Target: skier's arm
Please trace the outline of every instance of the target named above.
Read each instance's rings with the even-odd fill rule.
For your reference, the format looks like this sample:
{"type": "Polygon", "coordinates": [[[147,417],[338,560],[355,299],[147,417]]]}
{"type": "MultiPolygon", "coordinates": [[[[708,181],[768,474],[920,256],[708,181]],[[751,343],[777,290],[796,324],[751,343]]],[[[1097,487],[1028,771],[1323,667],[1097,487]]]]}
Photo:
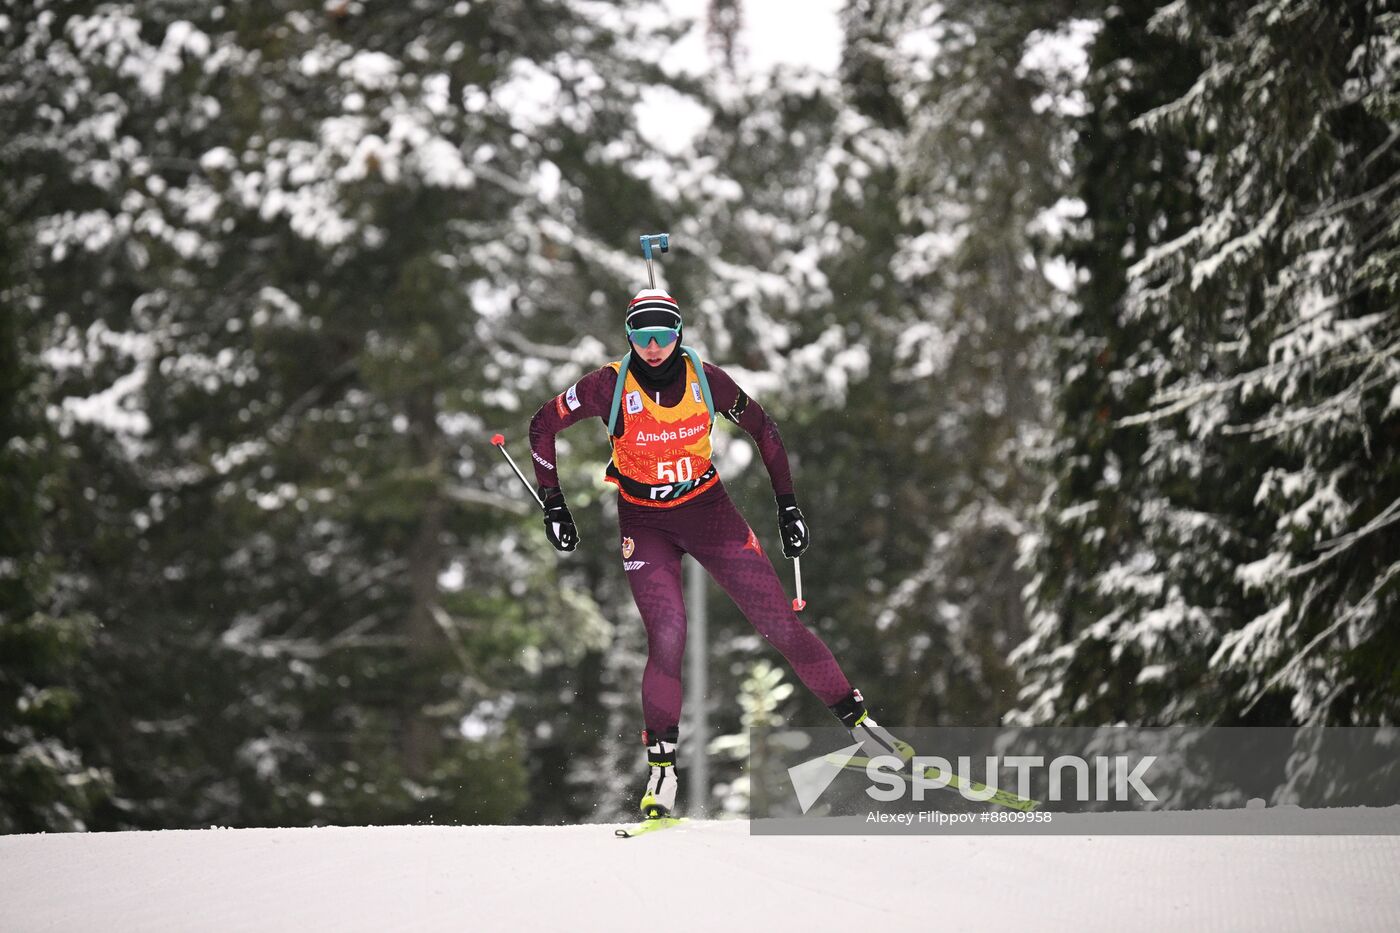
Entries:
{"type": "Polygon", "coordinates": [[[556,434],[567,427],[591,417],[607,417],[617,376],[609,366],[589,373],[568,389],[544,403],[534,415],[530,424],[529,435],[535,474],[543,499],[549,499],[551,494],[559,491],[560,483],[556,465],[556,434]]]}
{"type": "Polygon", "coordinates": [[[728,375],[716,366],[706,363],[705,370],[715,408],[729,420],[739,425],[754,439],[770,476],[775,495],[784,555],[790,558],[799,557],[810,544],[811,534],[794,494],[787,454],[776,424],[756,401],[747,396],[728,375]]]}
{"type": "Polygon", "coordinates": [[[745,430],[754,440],[769,475],[775,495],[781,503],[794,494],[788,457],[777,425],[757,401],[748,396],[722,369],[709,363],[703,363],[715,410],[745,430]]]}

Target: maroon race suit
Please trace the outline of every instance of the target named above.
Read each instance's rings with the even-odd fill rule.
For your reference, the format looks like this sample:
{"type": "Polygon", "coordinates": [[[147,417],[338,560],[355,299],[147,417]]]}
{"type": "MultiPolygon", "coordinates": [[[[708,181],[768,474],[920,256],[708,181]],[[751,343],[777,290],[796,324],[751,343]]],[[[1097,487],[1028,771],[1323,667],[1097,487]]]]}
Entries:
{"type": "MultiPolygon", "coordinates": [[[[801,681],[828,707],[849,698],[853,689],[826,644],[799,620],[776,572],[752,530],[717,479],[692,498],[676,504],[651,506],[617,499],[624,568],[648,637],[648,656],[642,683],[643,714],[647,732],[659,735],[678,727],[682,703],[682,664],[686,632],[686,614],[682,591],[681,554],[691,554],[727,593],[759,633],[785,657],[801,681]]],[[[559,486],[555,439],[557,432],[586,419],[599,418],[606,429],[618,373],[607,365],[588,374],[536,412],[529,427],[532,456],[542,499],[559,486]]],[[[792,494],[789,461],[776,425],[757,402],[749,398],[723,370],[707,362],[703,364],[716,414],[732,419],[756,441],[776,495],[792,494]]],[[[669,408],[680,404],[688,385],[684,366],[674,383],[654,393],[656,402],[669,408]]]]}

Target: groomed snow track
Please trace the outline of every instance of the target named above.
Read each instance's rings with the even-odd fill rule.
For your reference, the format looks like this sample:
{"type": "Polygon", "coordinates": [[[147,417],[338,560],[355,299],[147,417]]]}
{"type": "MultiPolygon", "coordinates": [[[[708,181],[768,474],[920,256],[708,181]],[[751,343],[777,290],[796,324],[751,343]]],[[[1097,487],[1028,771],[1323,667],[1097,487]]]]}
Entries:
{"type": "Polygon", "coordinates": [[[694,822],[633,840],[613,838],[613,826],[523,827],[382,827],[181,831],[0,836],[0,931],[357,931],[598,930],[603,931],[742,930],[1297,930],[1400,930],[1400,836],[1114,836],[991,837],[978,835],[862,836],[751,836],[746,821],[694,822]]]}

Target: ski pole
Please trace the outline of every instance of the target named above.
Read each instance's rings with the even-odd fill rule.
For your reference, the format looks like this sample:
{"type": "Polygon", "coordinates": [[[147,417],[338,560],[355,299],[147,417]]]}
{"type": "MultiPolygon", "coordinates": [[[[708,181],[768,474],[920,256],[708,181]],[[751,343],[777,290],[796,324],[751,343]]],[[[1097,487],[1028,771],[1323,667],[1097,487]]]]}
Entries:
{"type": "Polygon", "coordinates": [[[663,255],[669,251],[669,233],[660,233],[659,234],[643,235],[640,238],[642,252],[646,263],[651,289],[656,287],[653,265],[652,249],[654,244],[663,255]]]}
{"type": "Polygon", "coordinates": [[[505,446],[505,440],[503,434],[497,433],[491,439],[492,444],[500,450],[515,473],[543,510],[543,503],[533,486],[528,482],[511,457],[505,446]]]}
{"type": "Polygon", "coordinates": [[[797,596],[792,603],[792,607],[794,611],[799,612],[803,610],[806,604],[802,597],[802,581],[800,565],[800,558],[793,558],[797,596]]]}

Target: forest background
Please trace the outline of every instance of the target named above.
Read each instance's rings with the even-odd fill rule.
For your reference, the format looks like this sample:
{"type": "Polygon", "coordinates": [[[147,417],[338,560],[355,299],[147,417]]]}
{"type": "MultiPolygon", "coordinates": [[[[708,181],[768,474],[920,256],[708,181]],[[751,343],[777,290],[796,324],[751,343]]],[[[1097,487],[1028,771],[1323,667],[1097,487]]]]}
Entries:
{"type": "MultiPolygon", "coordinates": [[[[532,411],[623,349],[622,307],[643,281],[638,234],[671,231],[663,278],[686,312],[688,341],[731,373],[780,423],[815,544],[803,559],[811,624],[889,724],[1394,725],[1400,713],[1400,320],[1398,316],[1400,15],[1380,0],[1028,2],[849,0],[838,72],[744,72],[738,0],[711,0],[703,24],[714,66],[700,75],[676,68],[670,51],[692,27],[645,0],[0,1],[0,832],[389,823],[556,822],[617,818],[632,807],[640,775],[638,687],[646,643],[620,569],[603,431],[579,427],[561,437],[561,472],[584,544],[566,557],[548,547],[535,509],[488,440],[502,430],[519,458],[532,411]]],[[[709,716],[716,729],[714,811],[743,813],[742,735],[756,723],[825,723],[827,714],[716,589],[711,594],[709,716]]],[[[721,473],[770,554],[779,555],[771,490],[746,436],[717,428],[721,473]]]]}

